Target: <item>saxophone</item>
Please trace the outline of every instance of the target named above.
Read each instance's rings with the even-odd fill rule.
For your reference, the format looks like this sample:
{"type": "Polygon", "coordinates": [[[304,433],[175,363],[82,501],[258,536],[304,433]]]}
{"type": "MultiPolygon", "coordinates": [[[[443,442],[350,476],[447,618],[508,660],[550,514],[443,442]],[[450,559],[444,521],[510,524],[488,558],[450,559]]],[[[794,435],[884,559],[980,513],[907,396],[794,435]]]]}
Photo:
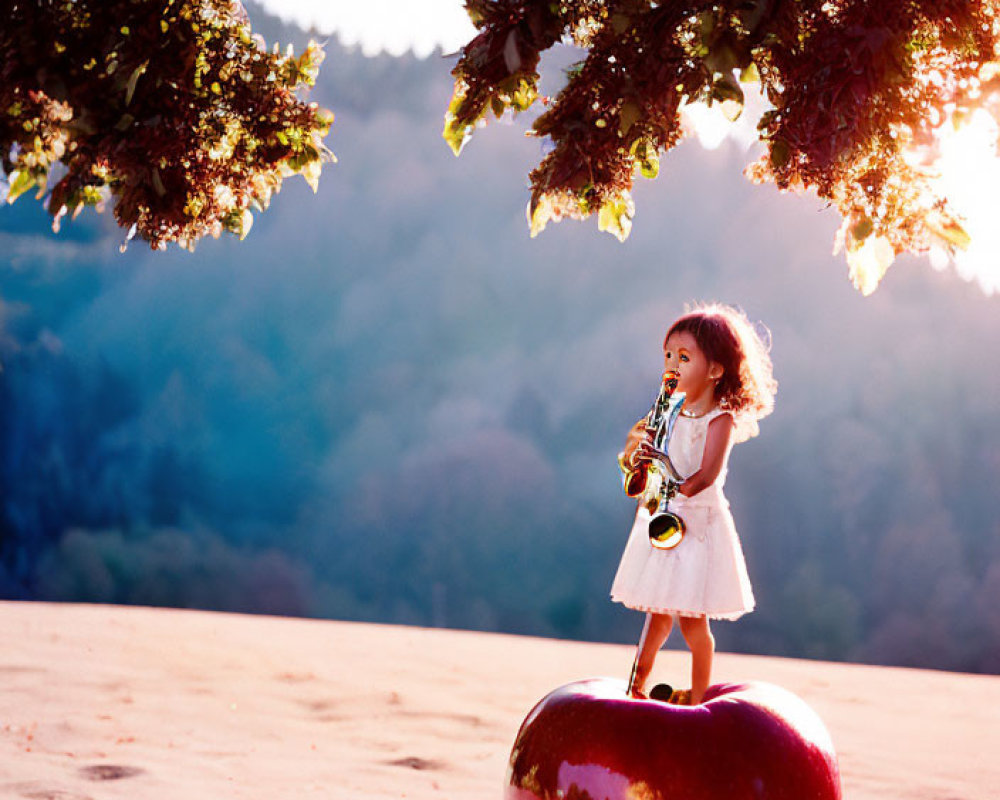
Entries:
{"type": "Polygon", "coordinates": [[[659,393],[645,419],[646,434],[656,453],[654,459],[636,464],[628,460],[624,451],[618,454],[618,462],[622,473],[623,489],[629,497],[639,496],[641,502],[650,514],[649,536],[652,546],[659,549],[672,549],[679,544],[685,534],[685,523],[679,516],[668,510],[668,503],[676,495],[678,487],[683,480],[672,463],[668,453],[669,442],[676,420],[684,401],[683,396],[675,400],[673,394],[677,387],[678,377],[676,372],[669,370],[664,373],[659,393]]]}

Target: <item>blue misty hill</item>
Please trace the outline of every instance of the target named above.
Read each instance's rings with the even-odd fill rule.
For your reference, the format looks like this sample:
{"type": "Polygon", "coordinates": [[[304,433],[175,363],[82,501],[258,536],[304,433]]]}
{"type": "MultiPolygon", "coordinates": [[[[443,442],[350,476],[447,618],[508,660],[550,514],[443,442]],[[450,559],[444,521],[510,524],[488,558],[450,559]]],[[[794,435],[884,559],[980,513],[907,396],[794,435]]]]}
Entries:
{"type": "MultiPolygon", "coordinates": [[[[522,135],[526,123],[492,124],[455,159],[439,135],[451,87],[448,58],[368,58],[331,40],[314,99],[337,113],[329,144],[340,160],[324,170],[318,195],[291,180],[243,243],[228,238],[161,255],[134,241],[123,256],[111,216],[84,215],[53,236],[46,215],[29,196],[0,213],[0,592],[5,597],[169,605],[465,627],[616,641],[634,640],[641,621],[606,598],[632,510],[620,491],[615,455],[630,424],[647,410],[658,385],[662,331],[689,299],[736,302],[771,328],[780,396],[759,438],[736,448],[728,486],[760,607],[752,616],[718,630],[720,647],[753,652],[996,671],[1000,665],[1000,538],[996,537],[1000,374],[982,361],[1000,345],[995,298],[917,261],[899,263],[873,298],[864,299],[849,286],[842,261],[827,254],[838,221],[814,202],[748,184],[740,170],[753,156],[727,146],[713,153],[687,143],[665,159],[660,180],[638,184],[635,230],[624,246],[589,223],[562,222],[531,241],[524,216],[528,172],[542,156],[542,143],[522,135]]],[[[255,26],[270,40],[303,42],[304,35],[252,10],[255,26]]]]}

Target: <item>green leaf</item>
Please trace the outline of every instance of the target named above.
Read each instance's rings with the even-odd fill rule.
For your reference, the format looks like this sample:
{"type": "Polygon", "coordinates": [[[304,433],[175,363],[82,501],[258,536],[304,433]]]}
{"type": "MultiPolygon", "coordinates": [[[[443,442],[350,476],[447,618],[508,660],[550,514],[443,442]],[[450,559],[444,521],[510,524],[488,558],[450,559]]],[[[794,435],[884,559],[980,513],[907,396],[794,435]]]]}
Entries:
{"type": "Polygon", "coordinates": [[[239,240],[244,240],[249,233],[253,225],[254,220],[253,215],[249,209],[245,209],[242,213],[239,234],[239,240]]]}
{"type": "Polygon", "coordinates": [[[712,86],[710,97],[712,101],[720,102],[723,113],[729,121],[735,121],[742,113],[744,101],[744,93],[732,71],[725,73],[715,80],[712,86]]]}
{"type": "Polygon", "coordinates": [[[747,66],[742,69],[740,73],[740,81],[744,83],[760,83],[760,75],[756,65],[751,61],[747,66]]]}
{"type": "Polygon", "coordinates": [[[787,142],[781,139],[776,139],[771,143],[769,158],[772,169],[781,169],[788,163],[791,157],[791,149],[787,142]]]}
{"type": "Polygon", "coordinates": [[[463,86],[457,84],[445,116],[445,124],[442,133],[443,137],[457,157],[471,137],[474,126],[471,122],[465,121],[461,112],[466,99],[466,94],[463,86]]]}
{"type": "Polygon", "coordinates": [[[534,102],[537,98],[537,89],[530,81],[523,79],[519,81],[517,90],[511,95],[511,105],[518,111],[526,111],[534,102]]]}
{"type": "Polygon", "coordinates": [[[641,113],[641,109],[637,103],[631,100],[625,100],[622,105],[619,114],[620,123],[619,124],[619,129],[622,136],[627,136],[629,131],[639,118],[641,113]]]}
{"type": "Polygon", "coordinates": [[[659,155],[657,149],[653,143],[647,139],[641,138],[632,143],[630,151],[639,167],[641,175],[648,179],[654,179],[658,176],[659,168],[659,155]]]}
{"type": "Polygon", "coordinates": [[[714,46],[710,51],[705,58],[705,65],[710,71],[724,74],[730,72],[739,65],[740,59],[738,54],[728,42],[724,40],[714,46]]]}
{"type": "Polygon", "coordinates": [[[302,168],[301,173],[312,190],[314,194],[318,192],[318,186],[322,164],[321,159],[318,157],[305,164],[302,168]]]}
{"type": "Polygon", "coordinates": [[[960,249],[967,250],[971,243],[971,237],[965,229],[961,225],[953,221],[943,228],[942,232],[943,238],[960,249]]]}
{"type": "Polygon", "coordinates": [[[875,235],[867,238],[864,244],[853,248],[848,248],[846,254],[849,267],[849,276],[854,286],[865,296],[870,295],[876,288],[895,258],[895,252],[889,240],[881,236],[875,235]]]}
{"type": "Polygon", "coordinates": [[[249,209],[240,210],[238,209],[232,209],[222,220],[223,226],[229,231],[237,235],[240,241],[245,239],[253,225],[253,216],[249,209]]]}
{"type": "Polygon", "coordinates": [[[450,118],[446,116],[444,129],[442,135],[452,150],[455,156],[459,156],[462,150],[471,137],[473,126],[463,124],[459,124],[455,118],[450,118]]]}
{"type": "Polygon", "coordinates": [[[611,22],[614,32],[620,36],[622,34],[632,26],[632,20],[626,13],[616,12],[611,15],[611,22]]]}
{"type": "Polygon", "coordinates": [[[550,198],[546,195],[543,194],[539,195],[533,195],[529,204],[527,212],[531,238],[535,238],[546,226],[548,222],[553,216],[554,208],[550,198]]]}
{"type": "Polygon", "coordinates": [[[599,230],[608,232],[615,236],[620,242],[624,242],[630,234],[634,212],[634,204],[629,193],[625,191],[622,195],[608,199],[601,206],[598,215],[598,224],[599,230]]]}
{"type": "Polygon", "coordinates": [[[16,199],[29,190],[36,184],[36,180],[32,174],[27,170],[16,170],[10,173],[9,180],[9,187],[7,197],[7,203],[12,204],[16,199]]]}
{"type": "Polygon", "coordinates": [[[645,153],[643,158],[639,160],[640,171],[643,177],[649,179],[654,179],[658,176],[660,163],[658,154],[653,146],[647,146],[645,153]]]}
{"type": "Polygon", "coordinates": [[[932,233],[948,246],[966,250],[971,243],[971,237],[965,229],[954,219],[937,212],[930,212],[925,219],[925,225],[932,233]]]}
{"type": "Polygon", "coordinates": [[[164,185],[158,168],[154,167],[151,173],[151,177],[154,190],[159,197],[163,197],[168,193],[164,185]]]}
{"type": "Polygon", "coordinates": [[[715,16],[713,12],[707,10],[699,13],[697,17],[700,35],[702,41],[707,41],[711,39],[715,26],[715,16]]]}
{"type": "Polygon", "coordinates": [[[139,77],[146,71],[149,62],[146,60],[133,71],[126,84],[125,105],[128,106],[132,101],[139,77]]]}
{"type": "MultiPolygon", "coordinates": [[[[855,243],[860,244],[871,235],[874,229],[874,223],[868,216],[864,216],[852,225],[850,229],[851,240],[855,243]]],[[[855,246],[850,244],[848,246],[855,246]]]]}

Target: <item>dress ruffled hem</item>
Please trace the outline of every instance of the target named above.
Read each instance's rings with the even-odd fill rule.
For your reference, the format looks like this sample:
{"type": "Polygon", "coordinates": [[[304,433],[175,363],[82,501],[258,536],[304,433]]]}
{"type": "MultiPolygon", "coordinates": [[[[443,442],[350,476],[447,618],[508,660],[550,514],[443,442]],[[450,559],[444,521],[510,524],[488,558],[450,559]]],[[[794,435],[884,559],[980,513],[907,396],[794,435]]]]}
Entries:
{"type": "Polygon", "coordinates": [[[620,603],[633,610],[651,613],[690,617],[706,617],[711,620],[719,620],[734,621],[754,610],[755,606],[745,609],[730,611],[721,611],[707,612],[703,610],[693,610],[673,609],[652,607],[641,604],[631,603],[618,596],[610,594],[612,601],[620,603]]]}

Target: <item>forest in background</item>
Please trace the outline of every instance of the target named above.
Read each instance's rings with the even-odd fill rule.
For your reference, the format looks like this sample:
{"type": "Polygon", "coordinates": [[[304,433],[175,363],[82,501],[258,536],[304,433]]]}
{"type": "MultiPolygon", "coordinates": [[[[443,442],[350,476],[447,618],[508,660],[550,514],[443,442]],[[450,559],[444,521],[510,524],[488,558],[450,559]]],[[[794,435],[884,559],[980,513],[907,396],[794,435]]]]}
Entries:
{"type": "MultiPolygon", "coordinates": [[[[642,617],[609,602],[608,590],[628,529],[633,506],[621,493],[615,457],[627,429],[649,406],[659,378],[663,329],[694,298],[736,303],[771,329],[779,395],[759,437],[734,449],[727,487],[759,604],[753,615],[715,627],[721,650],[1000,673],[1000,445],[997,301],[972,285],[914,259],[895,266],[876,295],[864,299],[848,284],[842,259],[826,252],[837,220],[812,198],[785,197],[740,176],[748,155],[731,143],[712,153],[688,142],[664,160],[659,180],[636,187],[640,223],[624,245],[586,225],[565,222],[530,241],[524,216],[527,174],[541,144],[522,135],[523,121],[482,130],[457,161],[439,136],[453,60],[364,56],[331,40],[313,99],[337,113],[329,143],[340,162],[325,170],[317,197],[301,181],[288,183],[242,244],[231,238],[157,255],[134,242],[123,256],[111,217],[87,213],[54,236],[41,205],[25,197],[0,215],[0,597],[147,604],[458,627],[606,641],[635,641],[642,617]]],[[[251,10],[256,29],[270,41],[303,43],[305,35],[251,10]]]]}

